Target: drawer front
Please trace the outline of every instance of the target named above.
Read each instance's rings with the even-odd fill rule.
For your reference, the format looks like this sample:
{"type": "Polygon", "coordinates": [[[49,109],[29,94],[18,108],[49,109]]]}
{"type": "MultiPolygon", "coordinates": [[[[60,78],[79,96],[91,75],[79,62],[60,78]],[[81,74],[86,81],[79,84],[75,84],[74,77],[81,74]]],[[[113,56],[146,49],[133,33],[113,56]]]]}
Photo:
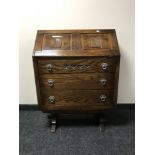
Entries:
{"type": "Polygon", "coordinates": [[[81,105],[79,106],[88,105],[105,105],[113,103],[113,93],[112,91],[94,90],[77,90],[71,91],[73,90],[65,91],[57,91],[47,92],[45,89],[42,93],[42,103],[43,105],[60,106],[70,106],[81,105]]]}
{"type": "Polygon", "coordinates": [[[114,72],[115,66],[115,59],[109,59],[99,58],[97,59],[91,59],[69,60],[40,60],[38,61],[39,71],[40,74],[44,74],[63,73],[86,73],[101,72],[99,73],[108,72],[114,72]]]}
{"type": "Polygon", "coordinates": [[[40,83],[41,88],[46,89],[49,91],[56,90],[65,90],[72,89],[70,90],[81,89],[112,89],[113,87],[113,74],[111,73],[97,73],[93,74],[60,74],[54,74],[52,75],[48,74],[44,74],[41,76],[40,83]]]}

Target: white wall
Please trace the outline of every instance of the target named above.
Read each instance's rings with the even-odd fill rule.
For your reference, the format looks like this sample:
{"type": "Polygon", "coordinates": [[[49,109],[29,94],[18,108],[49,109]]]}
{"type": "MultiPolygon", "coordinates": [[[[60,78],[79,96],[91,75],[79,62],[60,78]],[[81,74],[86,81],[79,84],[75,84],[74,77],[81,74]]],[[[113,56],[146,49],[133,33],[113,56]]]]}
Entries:
{"type": "Polygon", "coordinates": [[[20,28],[20,50],[19,48],[20,56],[20,104],[36,104],[37,102],[32,61],[32,52],[34,44],[36,32],[39,29],[86,29],[90,28],[95,29],[113,28],[116,29],[121,54],[120,73],[119,85],[118,98],[118,103],[135,103],[135,95],[134,88],[135,90],[134,77],[135,75],[134,70],[135,66],[134,59],[134,0],[44,0],[40,1],[30,0],[22,0],[21,4],[21,8],[20,15],[21,13],[20,28]]]}

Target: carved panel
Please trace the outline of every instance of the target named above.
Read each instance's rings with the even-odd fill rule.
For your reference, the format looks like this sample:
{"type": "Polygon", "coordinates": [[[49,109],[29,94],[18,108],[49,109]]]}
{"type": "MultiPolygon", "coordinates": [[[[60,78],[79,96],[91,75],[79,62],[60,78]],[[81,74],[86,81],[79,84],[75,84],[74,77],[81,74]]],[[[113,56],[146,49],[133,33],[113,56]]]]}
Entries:
{"type": "Polygon", "coordinates": [[[71,34],[45,34],[43,40],[43,44],[42,49],[45,50],[69,50],[71,47],[71,43],[70,45],[71,41],[71,34]]]}
{"type": "Polygon", "coordinates": [[[82,37],[82,41],[83,49],[108,49],[112,48],[109,46],[111,46],[110,44],[109,35],[105,34],[83,34],[82,37]]]}
{"type": "Polygon", "coordinates": [[[101,38],[99,37],[91,37],[90,40],[90,47],[93,48],[101,48],[101,38]]]}
{"type": "Polygon", "coordinates": [[[109,37],[108,35],[104,35],[103,37],[102,35],[102,48],[107,49],[111,48],[110,45],[111,47],[109,37]]]}
{"type": "Polygon", "coordinates": [[[90,69],[91,65],[89,64],[64,64],[64,69],[67,70],[85,70],[90,69]]]}
{"type": "Polygon", "coordinates": [[[54,43],[53,41],[53,47],[56,48],[61,48],[62,44],[62,36],[52,36],[53,38],[54,43]]]}

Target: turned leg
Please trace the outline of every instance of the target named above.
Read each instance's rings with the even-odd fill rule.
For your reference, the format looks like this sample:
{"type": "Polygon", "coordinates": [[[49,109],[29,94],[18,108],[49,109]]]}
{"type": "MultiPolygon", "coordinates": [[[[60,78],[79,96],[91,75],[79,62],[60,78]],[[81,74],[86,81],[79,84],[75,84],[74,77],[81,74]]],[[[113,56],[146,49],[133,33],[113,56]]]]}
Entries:
{"type": "Polygon", "coordinates": [[[100,132],[104,132],[105,130],[105,124],[106,120],[104,119],[103,115],[100,115],[99,122],[99,124],[100,132]]]}
{"type": "Polygon", "coordinates": [[[50,130],[52,133],[56,132],[56,116],[52,114],[48,116],[50,128],[50,130]]]}

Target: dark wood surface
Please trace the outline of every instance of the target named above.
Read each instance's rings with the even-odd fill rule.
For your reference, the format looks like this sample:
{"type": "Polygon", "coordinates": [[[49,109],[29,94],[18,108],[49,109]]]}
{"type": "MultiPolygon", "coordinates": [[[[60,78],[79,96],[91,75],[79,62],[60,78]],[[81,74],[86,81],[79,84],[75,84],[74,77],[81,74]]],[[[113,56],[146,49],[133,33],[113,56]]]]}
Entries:
{"type": "Polygon", "coordinates": [[[38,102],[39,107],[41,104],[41,96],[40,87],[39,74],[38,66],[38,62],[37,58],[33,57],[33,63],[34,73],[36,88],[36,90],[38,102]]]}
{"type": "Polygon", "coordinates": [[[62,106],[57,106],[49,104],[42,104],[40,107],[41,110],[46,113],[54,113],[58,114],[69,113],[77,114],[75,113],[85,113],[85,114],[89,113],[93,113],[97,114],[98,113],[102,114],[105,111],[103,110],[107,110],[115,107],[115,105],[111,103],[107,104],[101,105],[98,104],[96,105],[92,105],[94,104],[87,106],[89,105],[82,105],[84,106],[79,105],[69,106],[70,105],[62,106]]]}
{"type": "Polygon", "coordinates": [[[87,105],[91,105],[89,104],[96,105],[100,105],[109,104],[110,102],[113,103],[113,93],[112,91],[100,90],[73,90],[60,91],[55,90],[46,92],[48,91],[44,89],[42,89],[42,104],[50,104],[52,106],[65,106],[70,105],[68,106],[81,105],[79,106],[87,105]],[[55,101],[54,103],[50,103],[48,99],[49,96],[55,96],[55,101]],[[106,97],[107,97],[105,102],[101,102],[100,97],[102,95],[106,95],[106,97]]]}
{"type": "Polygon", "coordinates": [[[60,57],[65,56],[63,57],[76,56],[119,56],[119,51],[115,30],[39,30],[37,33],[33,55],[36,56],[43,56],[41,57],[51,56],[56,57],[54,56],[60,57]]]}
{"type": "Polygon", "coordinates": [[[95,113],[98,112],[100,113],[104,110],[112,108],[116,105],[117,101],[119,70],[120,54],[115,30],[111,29],[107,30],[97,30],[41,30],[37,31],[37,34],[33,54],[33,60],[37,93],[38,103],[40,107],[43,112],[65,113],[68,111],[78,112],[79,111],[95,113]],[[49,96],[55,96],[55,102],[50,104],[49,100],[49,96]],[[101,95],[106,95],[106,101],[102,102],[100,98],[101,95]],[[54,80],[54,86],[49,86],[48,80],[54,80]],[[108,63],[108,67],[104,69],[100,66],[104,63],[108,63]],[[101,80],[106,79],[107,81],[106,85],[102,85],[101,80]],[[50,72],[47,68],[48,64],[52,65],[52,69],[50,72]]]}
{"type": "Polygon", "coordinates": [[[85,73],[81,74],[45,74],[41,74],[40,77],[40,87],[47,90],[47,91],[60,90],[68,90],[85,89],[83,90],[92,89],[112,89],[113,87],[114,77],[112,73],[100,73],[88,74],[85,73]],[[48,83],[48,81],[52,80],[54,83],[51,87],[48,83]],[[107,80],[104,85],[103,83],[102,85],[102,81],[100,81],[104,79],[107,80]]]}
{"type": "Polygon", "coordinates": [[[108,58],[104,57],[106,58],[94,58],[76,59],[76,58],[60,60],[56,60],[52,59],[48,60],[40,60],[38,61],[39,71],[40,74],[49,73],[49,74],[58,73],[96,73],[101,72],[99,73],[108,72],[114,72],[116,65],[115,67],[116,60],[117,62],[116,58],[108,58]],[[52,64],[53,66],[53,68],[51,72],[50,73],[47,69],[47,65],[49,64],[52,64]],[[108,65],[107,69],[103,70],[101,66],[102,63],[107,63],[108,65]],[[66,65],[69,66],[70,66],[70,68],[66,69],[66,65]],[[90,68],[85,68],[88,66],[90,68]]]}

